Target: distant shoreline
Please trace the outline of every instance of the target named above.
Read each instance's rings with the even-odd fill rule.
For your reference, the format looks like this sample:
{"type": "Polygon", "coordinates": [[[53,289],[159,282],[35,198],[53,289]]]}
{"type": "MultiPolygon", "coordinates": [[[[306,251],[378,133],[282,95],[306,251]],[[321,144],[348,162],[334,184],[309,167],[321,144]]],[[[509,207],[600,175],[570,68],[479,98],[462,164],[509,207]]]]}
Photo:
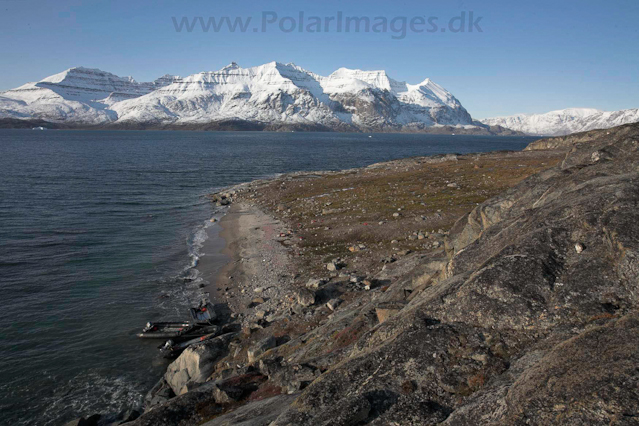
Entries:
{"type": "Polygon", "coordinates": [[[369,133],[392,134],[424,134],[447,135],[512,136],[530,136],[520,132],[514,131],[497,126],[486,128],[479,127],[469,128],[450,126],[427,127],[421,128],[378,128],[362,129],[353,127],[333,128],[319,125],[285,124],[272,124],[239,120],[229,120],[216,122],[185,124],[164,124],[160,125],[136,123],[116,123],[100,125],[91,125],[56,123],[42,120],[2,118],[0,122],[0,129],[19,129],[30,130],[34,128],[42,127],[48,130],[78,130],[109,131],[237,131],[260,132],[297,132],[312,133],[316,132],[365,134],[369,133]]]}

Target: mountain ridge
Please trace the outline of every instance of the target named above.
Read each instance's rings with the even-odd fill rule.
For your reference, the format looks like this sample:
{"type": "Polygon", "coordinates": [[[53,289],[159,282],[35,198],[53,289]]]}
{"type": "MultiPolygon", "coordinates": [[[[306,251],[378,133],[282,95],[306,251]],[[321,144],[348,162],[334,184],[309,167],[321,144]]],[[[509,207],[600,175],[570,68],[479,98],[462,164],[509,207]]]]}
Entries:
{"type": "Polygon", "coordinates": [[[138,83],[131,77],[121,77],[95,68],[75,67],[33,83],[0,93],[0,125],[12,127],[16,120],[50,123],[53,128],[100,128],[212,130],[234,128],[257,130],[300,130],[465,133],[498,133],[504,130],[474,121],[464,107],[451,93],[428,78],[414,85],[392,79],[384,70],[370,71],[342,68],[325,77],[290,63],[271,62],[260,66],[243,68],[234,62],[217,71],[203,72],[184,77],[166,75],[151,82],[138,83]]]}
{"type": "Polygon", "coordinates": [[[478,120],[483,124],[499,126],[530,135],[541,136],[564,136],[570,134],[599,129],[605,129],[635,122],[639,122],[639,108],[614,111],[606,111],[590,108],[566,108],[568,109],[556,110],[541,114],[517,114],[509,116],[502,116],[478,120]]]}

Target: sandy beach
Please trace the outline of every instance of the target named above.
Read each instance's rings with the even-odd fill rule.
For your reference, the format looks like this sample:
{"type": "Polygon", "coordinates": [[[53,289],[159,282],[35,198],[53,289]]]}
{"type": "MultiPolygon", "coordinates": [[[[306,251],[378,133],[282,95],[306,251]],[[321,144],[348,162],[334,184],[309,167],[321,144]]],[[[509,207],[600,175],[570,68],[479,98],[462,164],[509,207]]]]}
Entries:
{"type": "Polygon", "coordinates": [[[218,235],[210,235],[211,247],[216,246],[220,254],[214,259],[206,259],[206,265],[208,286],[204,289],[222,312],[233,313],[233,319],[239,319],[244,326],[259,319],[254,316],[261,310],[265,315],[279,308],[282,302],[282,297],[291,287],[294,276],[291,269],[290,255],[278,239],[285,230],[281,222],[266,214],[256,206],[246,203],[234,203],[220,220],[218,235]],[[260,310],[254,310],[252,305],[260,305],[260,310]]]}

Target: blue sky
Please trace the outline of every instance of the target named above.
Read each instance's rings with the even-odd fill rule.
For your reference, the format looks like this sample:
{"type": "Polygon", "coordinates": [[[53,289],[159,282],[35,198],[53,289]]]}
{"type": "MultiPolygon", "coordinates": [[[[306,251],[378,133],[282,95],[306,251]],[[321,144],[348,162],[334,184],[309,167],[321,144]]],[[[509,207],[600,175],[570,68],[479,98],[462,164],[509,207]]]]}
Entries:
{"type": "MultiPolygon", "coordinates": [[[[543,0],[534,2],[475,0],[432,1],[374,0],[353,2],[326,0],[322,1],[142,0],[0,0],[0,65],[0,90],[10,89],[29,81],[35,81],[73,66],[99,68],[120,75],[131,75],[138,81],[152,80],[165,73],[184,75],[219,69],[232,61],[246,67],[273,61],[292,62],[325,76],[338,68],[384,69],[395,79],[416,83],[428,77],[451,91],[475,118],[521,113],[543,112],[570,107],[590,107],[611,110],[639,107],[639,0],[543,0]],[[328,32],[308,32],[309,16],[336,17],[339,11],[345,16],[368,17],[373,24],[378,16],[393,21],[395,30],[402,30],[402,17],[406,17],[406,35],[401,39],[401,31],[373,32],[338,31],[332,21],[328,32]],[[192,32],[176,31],[172,18],[191,20],[199,16],[251,20],[246,32],[224,30],[203,32],[197,25],[192,32]],[[473,14],[482,30],[450,32],[447,22],[463,12],[473,14]],[[420,17],[426,20],[434,16],[437,27],[419,25],[420,17]],[[299,12],[304,12],[303,31],[299,31],[299,12]],[[414,28],[423,32],[410,31],[410,19],[416,19],[414,28]],[[275,21],[262,28],[263,17],[275,21]],[[291,33],[286,31],[293,21],[297,26],[291,33]]],[[[453,22],[453,29],[459,29],[459,19],[453,22]]]]}

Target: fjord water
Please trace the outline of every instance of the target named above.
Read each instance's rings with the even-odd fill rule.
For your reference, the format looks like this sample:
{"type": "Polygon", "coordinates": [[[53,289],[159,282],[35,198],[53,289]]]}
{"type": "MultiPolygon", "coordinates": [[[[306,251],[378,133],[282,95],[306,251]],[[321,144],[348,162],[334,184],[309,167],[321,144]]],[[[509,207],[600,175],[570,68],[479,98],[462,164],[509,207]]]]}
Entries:
{"type": "Polygon", "coordinates": [[[3,425],[53,425],[96,412],[114,412],[139,405],[145,392],[157,381],[167,364],[157,354],[157,342],[140,341],[134,336],[148,320],[183,317],[188,305],[198,300],[198,282],[186,279],[197,277],[197,259],[214,210],[205,196],[216,188],[289,171],[344,169],[409,156],[522,149],[535,138],[509,137],[375,134],[292,133],[200,132],[50,131],[0,130],[0,409],[3,425]]]}

